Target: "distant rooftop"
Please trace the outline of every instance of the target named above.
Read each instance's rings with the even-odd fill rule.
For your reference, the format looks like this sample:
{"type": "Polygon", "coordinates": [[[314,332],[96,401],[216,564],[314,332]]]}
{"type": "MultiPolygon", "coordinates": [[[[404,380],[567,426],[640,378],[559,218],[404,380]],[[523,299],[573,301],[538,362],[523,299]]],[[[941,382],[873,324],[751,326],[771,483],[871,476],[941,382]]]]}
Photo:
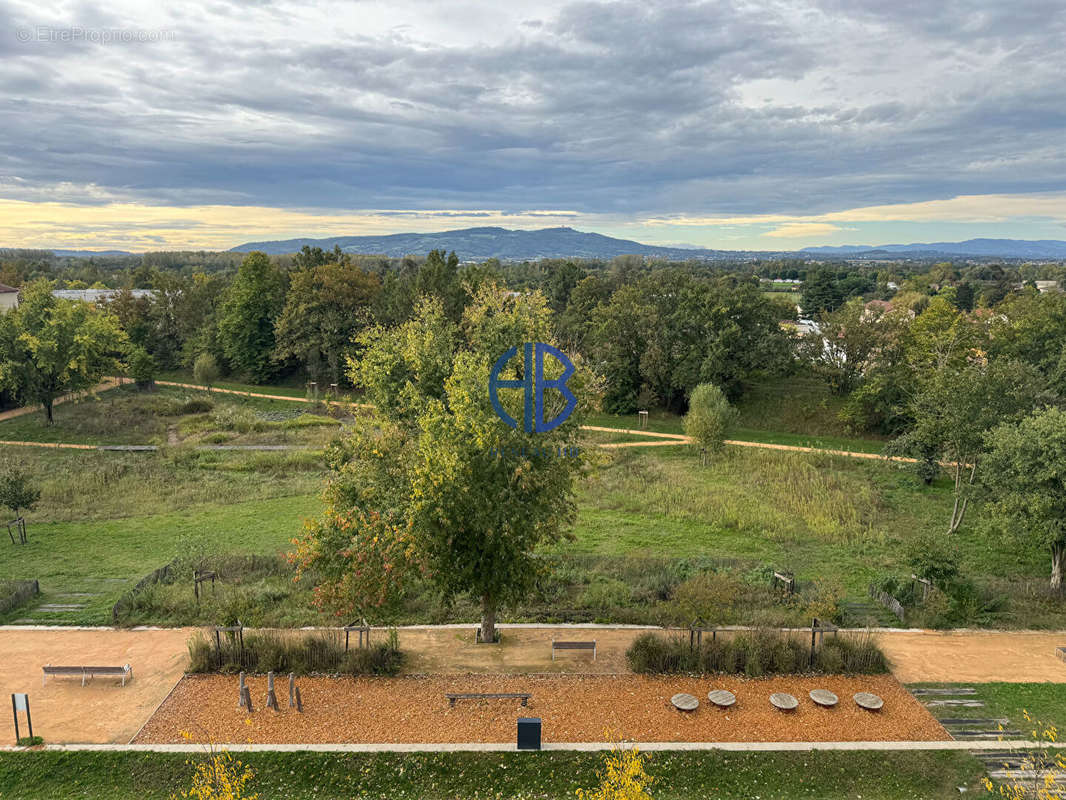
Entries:
{"type": "MultiPolygon", "coordinates": [[[[115,289],[56,289],[51,293],[58,298],[72,300],[80,300],[90,302],[95,302],[111,300],[123,291],[115,289]]],[[[136,298],[152,297],[156,293],[152,290],[142,289],[133,289],[129,292],[136,298]]]]}

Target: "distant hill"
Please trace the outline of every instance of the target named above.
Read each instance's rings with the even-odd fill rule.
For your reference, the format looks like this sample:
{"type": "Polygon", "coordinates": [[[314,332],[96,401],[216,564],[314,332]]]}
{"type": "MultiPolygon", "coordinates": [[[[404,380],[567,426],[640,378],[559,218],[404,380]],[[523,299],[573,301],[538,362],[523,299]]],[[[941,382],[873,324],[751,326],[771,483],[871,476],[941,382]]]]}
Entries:
{"type": "Polygon", "coordinates": [[[1028,259],[1055,259],[1066,258],[1066,241],[1056,240],[1023,240],[978,238],[959,242],[917,243],[902,245],[856,246],[829,246],[805,248],[799,252],[810,254],[843,257],[852,256],[875,257],[879,254],[904,254],[920,256],[948,255],[952,256],[993,257],[1028,259]]]}
{"type": "Polygon", "coordinates": [[[344,252],[400,257],[407,255],[424,255],[434,249],[453,251],[463,260],[483,260],[494,257],[506,261],[516,261],[546,258],[611,258],[622,255],[642,255],[674,260],[728,258],[736,257],[738,252],[680,247],[660,247],[598,234],[581,232],[568,227],[560,227],[535,230],[511,230],[499,227],[479,227],[432,233],[406,233],[378,236],[346,236],[318,239],[307,238],[247,243],[231,249],[237,252],[261,251],[271,254],[298,252],[304,245],[330,250],[339,245],[344,252]]]}

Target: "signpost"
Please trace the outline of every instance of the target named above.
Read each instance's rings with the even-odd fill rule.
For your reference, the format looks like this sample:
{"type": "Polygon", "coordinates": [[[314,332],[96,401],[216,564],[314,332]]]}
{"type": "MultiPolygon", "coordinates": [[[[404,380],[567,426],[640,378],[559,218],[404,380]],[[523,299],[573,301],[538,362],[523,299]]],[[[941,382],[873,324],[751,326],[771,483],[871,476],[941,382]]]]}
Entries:
{"type": "Polygon", "coordinates": [[[18,715],[19,710],[25,712],[27,723],[29,730],[29,739],[33,741],[32,719],[30,715],[30,710],[28,698],[28,694],[20,693],[14,693],[11,695],[16,739],[16,745],[18,745],[21,738],[19,730],[18,715]]]}

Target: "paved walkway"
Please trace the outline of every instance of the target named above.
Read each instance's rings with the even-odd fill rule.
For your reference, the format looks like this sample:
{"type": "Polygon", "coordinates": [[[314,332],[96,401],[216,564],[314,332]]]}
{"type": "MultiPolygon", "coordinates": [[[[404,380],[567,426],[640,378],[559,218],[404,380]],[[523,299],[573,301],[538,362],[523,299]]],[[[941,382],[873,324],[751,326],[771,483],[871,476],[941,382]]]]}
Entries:
{"type": "MultiPolygon", "coordinates": [[[[0,700],[8,704],[11,692],[28,693],[35,731],[51,742],[129,742],[182,676],[187,663],[186,643],[191,633],[190,629],[125,630],[73,628],[43,628],[23,629],[7,626],[0,630],[0,700]],[[67,666],[120,666],[129,663],[134,675],[123,687],[119,679],[97,677],[82,686],[79,678],[49,677],[42,686],[42,667],[47,664],[67,666]]],[[[11,714],[0,714],[0,740],[13,740],[14,732],[11,714]]]]}
{"type": "MultiPolygon", "coordinates": [[[[1000,741],[905,741],[803,742],[640,742],[635,744],[642,751],[704,751],[763,752],[854,751],[965,751],[1028,749],[1066,749],[1066,742],[1050,743],[1025,740],[1000,741]]],[[[225,744],[224,749],[233,752],[304,752],[373,753],[496,752],[516,752],[516,747],[512,743],[471,743],[383,744],[333,743],[329,744],[225,744]]],[[[34,750],[107,752],[204,753],[204,744],[47,744],[34,750]]],[[[542,750],[594,752],[614,750],[619,744],[610,742],[584,742],[564,743],[542,742],[542,750]]],[[[0,747],[0,752],[29,750],[7,745],[0,747]]]]}
{"type": "MultiPolygon", "coordinates": [[[[6,699],[11,692],[29,692],[36,725],[53,742],[128,742],[180,678],[186,663],[186,643],[192,629],[134,629],[0,626],[0,698],[6,699]],[[41,667],[45,664],[91,664],[131,664],[135,676],[123,689],[117,681],[98,678],[83,688],[76,679],[50,679],[41,687],[41,667]]],[[[467,625],[406,627],[399,630],[401,644],[411,655],[411,672],[551,673],[596,674],[624,672],[624,651],[633,638],[648,628],[581,625],[503,625],[503,645],[484,649],[472,645],[475,623],[467,625]],[[585,653],[566,653],[551,661],[551,638],[598,641],[597,661],[585,653]]],[[[931,681],[960,682],[1039,682],[1066,683],[1066,663],[1055,658],[1055,648],[1066,645],[1066,632],[924,631],[880,629],[871,633],[889,658],[895,676],[903,683],[931,681]]],[[[0,742],[12,726],[9,716],[0,723],[0,742]]],[[[374,630],[375,640],[384,635],[384,631],[374,630]]]]}
{"type": "Polygon", "coordinates": [[[1033,682],[1066,683],[1066,664],[1056,656],[1056,648],[1066,646],[1066,632],[1008,632],[965,630],[944,632],[938,631],[892,631],[885,629],[873,635],[889,659],[894,674],[902,683],[925,682],[1033,682]]]}

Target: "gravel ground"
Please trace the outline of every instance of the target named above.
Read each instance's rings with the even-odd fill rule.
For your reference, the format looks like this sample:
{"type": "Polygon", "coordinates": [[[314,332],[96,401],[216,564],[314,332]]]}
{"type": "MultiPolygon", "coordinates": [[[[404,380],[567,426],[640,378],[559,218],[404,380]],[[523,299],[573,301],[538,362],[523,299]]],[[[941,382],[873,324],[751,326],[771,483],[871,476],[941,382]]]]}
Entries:
{"type": "Polygon", "coordinates": [[[857,741],[944,740],[950,738],[933,717],[890,676],[782,677],[754,680],[731,677],[707,679],[630,676],[569,676],[459,675],[449,676],[392,678],[305,678],[298,680],[305,708],[303,714],[287,708],[287,678],[277,679],[280,711],[265,709],[266,677],[247,678],[255,710],[251,715],[238,708],[236,676],[187,676],[136,738],[138,743],[183,742],[181,731],[189,731],[196,740],[229,743],[425,743],[514,741],[516,717],[541,717],[545,742],[603,741],[617,736],[636,741],[857,741]],[[445,692],[531,692],[532,698],[525,709],[514,699],[461,700],[450,708],[445,692]],[[876,714],[859,709],[850,698],[857,691],[872,691],[885,699],[885,708],[876,714]],[[728,711],[711,707],[705,697],[711,688],[725,688],[737,694],[738,704],[728,711]],[[671,708],[669,698],[677,692],[689,692],[701,699],[698,711],[685,715],[671,708]],[[835,709],[818,708],[806,695],[813,688],[827,688],[842,698],[835,709]],[[768,703],[772,692],[790,692],[800,699],[799,709],[785,714],[768,703]]]}

